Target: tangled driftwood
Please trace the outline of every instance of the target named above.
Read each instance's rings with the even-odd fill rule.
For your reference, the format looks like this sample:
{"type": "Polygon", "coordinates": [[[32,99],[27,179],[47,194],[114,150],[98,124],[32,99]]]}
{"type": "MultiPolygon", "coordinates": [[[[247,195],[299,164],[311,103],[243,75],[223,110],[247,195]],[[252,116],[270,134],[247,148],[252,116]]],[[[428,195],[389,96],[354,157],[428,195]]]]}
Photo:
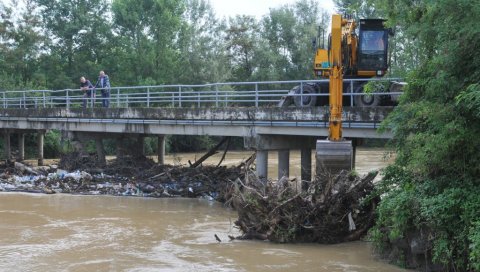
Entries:
{"type": "Polygon", "coordinates": [[[299,190],[297,186],[292,186],[286,179],[282,179],[278,182],[270,182],[264,183],[258,180],[253,173],[249,172],[243,181],[239,179],[236,180],[232,201],[234,207],[238,212],[239,219],[234,223],[244,232],[240,239],[255,239],[268,240],[276,242],[309,242],[332,243],[357,240],[366,233],[369,227],[373,224],[375,207],[379,199],[366,199],[367,195],[373,190],[373,180],[378,173],[373,172],[362,178],[343,172],[335,176],[324,174],[317,176],[316,180],[310,183],[306,191],[299,190]]]}

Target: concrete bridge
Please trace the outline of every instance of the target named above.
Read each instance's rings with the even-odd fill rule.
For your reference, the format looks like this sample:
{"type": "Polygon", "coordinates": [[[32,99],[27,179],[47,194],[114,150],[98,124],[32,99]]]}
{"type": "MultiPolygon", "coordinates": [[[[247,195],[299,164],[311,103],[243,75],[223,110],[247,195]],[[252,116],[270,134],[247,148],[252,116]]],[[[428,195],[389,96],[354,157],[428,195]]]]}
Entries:
{"type": "MultiPolygon", "coordinates": [[[[114,108],[99,108],[94,106],[101,101],[88,100],[88,108],[80,108],[83,98],[78,90],[65,90],[59,91],[62,95],[52,95],[56,92],[35,91],[3,93],[3,106],[0,110],[0,126],[4,135],[4,153],[7,158],[11,158],[11,134],[18,136],[18,159],[23,160],[24,154],[24,134],[37,132],[39,164],[43,164],[43,142],[45,132],[53,129],[62,131],[80,143],[95,139],[99,161],[105,162],[105,153],[103,149],[103,139],[112,138],[117,139],[117,156],[126,152],[122,142],[125,137],[135,137],[139,145],[134,150],[141,152],[144,136],[158,136],[158,158],[160,163],[164,163],[165,149],[165,135],[202,135],[243,137],[246,148],[257,151],[257,174],[261,177],[267,177],[269,151],[278,152],[279,166],[279,176],[288,175],[289,161],[289,150],[300,149],[302,154],[302,179],[311,180],[311,150],[315,148],[316,139],[326,138],[328,134],[328,106],[306,108],[290,107],[280,108],[275,105],[289,89],[262,90],[261,83],[231,83],[252,86],[254,91],[244,90],[232,92],[231,87],[226,91],[221,90],[222,85],[189,85],[187,90],[187,85],[171,86],[156,86],[162,90],[154,90],[155,86],[143,87],[140,92],[129,89],[113,89],[111,101],[114,108]],[[164,88],[172,88],[176,91],[168,91],[164,88]],[[196,86],[202,90],[194,90],[196,86]]],[[[353,107],[344,108],[343,122],[344,129],[343,136],[354,141],[366,138],[391,138],[391,132],[380,134],[376,131],[380,124],[394,107],[353,107]]],[[[352,96],[357,94],[346,94],[352,96]]]]}

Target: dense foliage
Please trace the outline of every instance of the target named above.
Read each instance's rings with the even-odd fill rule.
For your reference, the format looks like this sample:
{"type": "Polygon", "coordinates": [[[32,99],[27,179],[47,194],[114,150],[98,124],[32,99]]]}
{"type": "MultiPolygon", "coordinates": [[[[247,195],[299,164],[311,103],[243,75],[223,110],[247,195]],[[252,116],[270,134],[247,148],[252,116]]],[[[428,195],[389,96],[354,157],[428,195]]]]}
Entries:
{"type": "Polygon", "coordinates": [[[111,1],[91,0],[23,0],[18,6],[4,1],[0,5],[0,90],[22,89],[26,88],[59,89],[78,87],[79,77],[83,75],[95,80],[99,70],[105,70],[109,75],[114,86],[175,83],[180,84],[236,81],[311,78],[312,49],[310,40],[317,35],[317,26],[327,27],[329,17],[316,0],[300,0],[296,3],[272,9],[260,19],[250,16],[239,16],[231,18],[218,18],[207,0],[115,0],[111,1]]]}
{"type": "Polygon", "coordinates": [[[393,129],[397,157],[394,165],[387,168],[378,193],[382,195],[382,201],[378,211],[378,223],[371,233],[378,247],[385,250],[389,243],[416,232],[421,232],[427,241],[427,250],[435,263],[443,264],[450,271],[480,270],[480,89],[479,85],[480,73],[480,29],[478,18],[480,7],[478,1],[462,0],[419,1],[403,0],[368,0],[364,1],[336,1],[348,8],[352,5],[373,7],[376,13],[385,17],[390,25],[395,27],[397,36],[403,39],[402,44],[393,50],[402,54],[402,61],[392,63],[396,68],[406,71],[408,84],[401,102],[384,126],[393,129]]]}
{"type": "MultiPolygon", "coordinates": [[[[115,0],[111,1],[91,0],[22,0],[17,6],[10,2],[0,2],[0,90],[29,89],[54,89],[79,88],[79,77],[85,76],[95,83],[99,70],[105,70],[114,86],[169,84],[195,84],[234,81],[307,79],[312,77],[311,67],[313,51],[310,40],[317,35],[317,26],[327,27],[329,18],[317,0],[299,0],[294,4],[273,8],[261,18],[249,16],[238,16],[231,18],[218,18],[208,0],[115,0]]],[[[216,140],[209,137],[170,137],[167,147],[172,151],[196,151],[198,147],[209,148],[216,140]]],[[[59,132],[47,135],[47,141],[55,142],[59,132]]],[[[147,141],[147,150],[154,150],[156,141],[147,141]]],[[[107,152],[113,152],[113,141],[106,141],[107,152]]],[[[46,155],[56,155],[57,151],[46,151],[46,155]]]]}

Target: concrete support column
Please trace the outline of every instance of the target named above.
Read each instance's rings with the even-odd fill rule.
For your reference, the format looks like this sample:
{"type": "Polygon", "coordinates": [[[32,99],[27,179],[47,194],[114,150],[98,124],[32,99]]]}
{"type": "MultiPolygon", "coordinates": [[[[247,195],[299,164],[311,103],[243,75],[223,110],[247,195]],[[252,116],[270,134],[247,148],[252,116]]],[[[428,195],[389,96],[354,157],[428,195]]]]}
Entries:
{"type": "Polygon", "coordinates": [[[98,158],[98,163],[103,166],[106,165],[106,159],[103,142],[102,138],[98,137],[95,138],[97,156],[98,158]]]}
{"type": "Polygon", "coordinates": [[[307,181],[311,181],[312,179],[312,168],[311,166],[312,162],[311,155],[312,157],[311,150],[312,149],[301,149],[301,180],[307,181]]]}
{"type": "Polygon", "coordinates": [[[145,156],[146,152],[145,151],[145,143],[144,145],[145,140],[145,136],[143,135],[138,135],[137,142],[136,141],[137,147],[137,151],[133,151],[136,152],[133,157],[141,157],[145,156]]]}
{"type": "Polygon", "coordinates": [[[268,177],[268,151],[266,150],[258,150],[256,153],[256,168],[257,176],[261,179],[267,179],[268,177]]]}
{"type": "Polygon", "coordinates": [[[5,160],[10,160],[11,156],[11,147],[10,136],[10,132],[6,130],[4,133],[4,152],[5,160]]]}
{"type": "Polygon", "coordinates": [[[37,134],[38,160],[38,166],[43,166],[44,164],[44,136],[45,132],[41,131],[40,130],[37,134]]]}
{"type": "Polygon", "coordinates": [[[25,137],[24,133],[19,133],[18,136],[18,146],[19,152],[18,157],[18,161],[22,161],[24,160],[25,152],[25,137]]]}
{"type": "Polygon", "coordinates": [[[288,150],[279,150],[278,153],[278,179],[280,179],[284,176],[288,178],[289,176],[289,157],[290,151],[288,150]]]}
{"type": "Polygon", "coordinates": [[[165,135],[159,135],[158,138],[157,153],[158,159],[158,163],[162,165],[165,164],[165,135]]]}
{"type": "Polygon", "coordinates": [[[117,137],[116,140],[116,155],[117,159],[124,157],[124,146],[123,148],[124,141],[123,137],[117,137]]]}

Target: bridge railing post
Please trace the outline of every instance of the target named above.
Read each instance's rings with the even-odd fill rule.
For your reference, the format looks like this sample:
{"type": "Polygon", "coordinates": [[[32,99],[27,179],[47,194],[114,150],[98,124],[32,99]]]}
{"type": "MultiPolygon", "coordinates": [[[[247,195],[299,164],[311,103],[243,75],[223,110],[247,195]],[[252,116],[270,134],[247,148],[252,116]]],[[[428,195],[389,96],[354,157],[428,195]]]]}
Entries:
{"type": "Polygon", "coordinates": [[[42,91],[43,101],[43,108],[47,107],[46,106],[46,100],[45,91],[42,91]]]}
{"type": "Polygon", "coordinates": [[[258,83],[255,83],[255,107],[258,107],[259,105],[259,98],[258,87],[258,83]]]}
{"type": "Polygon", "coordinates": [[[218,109],[219,103],[219,93],[218,84],[215,84],[215,104],[218,109]]]}
{"type": "Polygon", "coordinates": [[[70,107],[69,103],[70,103],[69,99],[70,101],[69,95],[69,91],[70,90],[66,89],[66,108],[69,109],[70,107]]]}
{"type": "Polygon", "coordinates": [[[116,99],[117,103],[117,108],[120,108],[120,90],[121,89],[117,88],[117,92],[116,97],[117,95],[116,99]]]}
{"type": "Polygon", "coordinates": [[[200,101],[201,101],[200,97],[200,93],[198,90],[197,95],[197,105],[199,109],[200,107],[200,101]]]}
{"type": "Polygon", "coordinates": [[[227,107],[228,103],[228,101],[229,93],[231,92],[227,91],[224,93],[224,107],[227,107]]]}
{"type": "Polygon", "coordinates": [[[147,108],[151,107],[150,106],[150,90],[148,86],[147,88],[147,108]]]}
{"type": "Polygon", "coordinates": [[[4,92],[2,93],[3,97],[3,108],[6,108],[6,93],[4,92]]]}
{"type": "Polygon", "coordinates": [[[26,93],[27,92],[23,91],[23,108],[27,108],[26,103],[26,93]]]}
{"type": "Polygon", "coordinates": [[[300,99],[301,103],[300,103],[302,106],[303,108],[303,98],[304,100],[303,93],[304,93],[303,82],[301,82],[300,85],[300,99]]]}
{"type": "Polygon", "coordinates": [[[353,93],[354,89],[353,91],[353,82],[354,81],[350,80],[350,106],[354,107],[353,106],[353,102],[354,98],[353,93]]]}
{"type": "Polygon", "coordinates": [[[178,92],[179,102],[178,100],[179,104],[179,107],[182,107],[182,88],[183,87],[179,86],[178,92]]]}
{"type": "Polygon", "coordinates": [[[94,102],[96,98],[95,89],[93,89],[89,92],[91,92],[90,95],[90,99],[88,103],[87,102],[87,107],[89,103],[90,105],[91,106],[89,107],[94,108],[94,102]]]}

